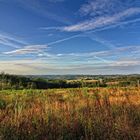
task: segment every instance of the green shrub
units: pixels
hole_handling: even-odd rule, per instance
[[[6,107],[6,101],[2,99],[0,99],[0,109],[5,109]]]

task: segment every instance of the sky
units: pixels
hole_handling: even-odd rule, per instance
[[[34,75],[44,75],[61,74],[59,75],[68,74],[89,74],[93,75],[104,74],[140,74],[140,0],[23,0],[0,0],[0,72],[11,73],[9,74]]]

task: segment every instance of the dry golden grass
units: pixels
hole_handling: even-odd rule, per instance
[[[10,90],[4,91],[0,91],[0,139],[3,140],[140,140],[140,91],[138,88],[130,87],[128,88],[93,88],[66,89],[44,90],[33,90],[11,91]]]

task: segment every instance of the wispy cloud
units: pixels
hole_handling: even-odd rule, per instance
[[[8,46],[14,48],[19,48],[23,45],[27,45],[28,44],[24,41],[23,41],[20,39],[14,36],[12,36],[6,33],[0,32],[0,45],[3,46]]]
[[[86,53],[76,53],[58,54],[51,54],[47,52],[47,53],[44,52],[40,53],[39,59],[43,62],[45,61],[46,62],[57,65],[57,64],[63,67],[63,65],[69,65],[74,64],[79,65],[80,63],[85,65],[86,63],[94,65],[94,66],[99,65],[109,64],[112,63],[112,64],[115,63],[116,59],[120,59],[120,58],[124,59],[129,58],[137,59],[138,61],[139,57],[138,58],[139,54],[140,48],[139,46],[128,46],[126,47],[116,48],[113,50],[101,51]],[[112,61],[112,58],[116,58],[114,59]],[[132,56],[135,55],[135,57]]]
[[[113,62],[115,63],[110,64],[110,66],[123,66],[121,67],[126,66],[133,66],[140,65],[140,58],[139,60],[137,59],[129,59],[127,60],[123,59],[125,60],[120,60]]]
[[[90,19],[92,20],[87,20],[74,25],[68,26],[62,28],[63,31],[71,32],[84,31],[93,30],[107,26],[109,26],[113,24],[115,24],[127,18],[128,17],[135,15],[140,13],[140,8],[130,8],[122,12],[116,14],[112,16],[101,16],[96,18]]]
[[[95,52],[83,53],[76,53],[62,54],[56,55],[59,57],[71,57],[69,58],[77,57],[81,58],[86,57],[96,57],[94,56],[99,57],[108,57],[117,56],[121,54],[125,55],[124,56],[128,55],[129,56],[131,54],[135,54],[139,53],[140,49],[140,46],[127,46],[123,47],[115,48],[113,50],[99,51]]]
[[[20,74],[115,74],[119,73],[123,74],[134,73],[139,73],[140,63],[140,59],[119,59],[114,61],[110,61],[104,62],[104,60],[98,60],[98,58],[94,57],[96,58],[86,61],[78,61],[72,62],[67,60],[67,63],[62,62],[58,63],[56,60],[54,64],[50,61],[44,60],[17,60],[11,61],[13,60],[5,61],[1,61],[0,59],[0,71],[4,71],[9,73]]]
[[[83,4],[80,9],[79,12],[80,12],[82,16],[86,16],[89,15],[93,17],[96,16],[108,15],[115,14],[130,7],[131,6],[133,6],[131,2],[129,0],[124,2],[125,1],[117,0],[88,0],[87,3]]]
[[[98,35],[92,35],[92,34],[87,32],[87,34],[85,31],[85,36],[89,37],[89,39],[90,39],[97,42],[101,44],[105,47],[110,49],[114,49],[117,47],[109,41],[106,40],[102,38],[97,36]]]
[[[64,2],[66,0],[47,0],[50,2],[55,3],[60,2]]]
[[[57,44],[62,43],[69,40],[83,36],[87,36],[88,37],[94,41],[96,41],[106,46],[106,47],[111,49],[111,51],[115,49],[116,47],[116,46],[108,41],[98,37],[99,36],[95,36],[93,37],[89,35],[92,33],[94,33],[102,31],[113,28],[115,28],[115,27],[129,24],[133,23],[140,22],[140,18],[136,18],[138,19],[129,20],[129,21],[120,22],[116,23],[118,24],[112,25],[98,29],[93,29],[93,30],[80,33],[77,34],[72,36],[60,39],[43,45],[37,45],[40,46],[47,46],[48,48],[52,46],[53,45]],[[24,51],[24,53],[25,54],[26,52],[29,53],[31,52],[25,51],[23,50],[26,49],[24,50],[28,49],[25,47],[22,49],[17,49],[13,51],[9,52],[5,52],[5,54],[16,54],[16,52],[17,52]],[[39,53],[38,56],[46,56],[43,54],[47,54],[45,53]],[[39,50],[41,51],[37,51],[37,53],[42,51],[42,47],[39,47]],[[104,54],[104,51],[103,52]],[[48,54],[47,55],[48,57]]]
[[[129,1],[121,2],[123,1],[115,0],[89,0],[87,3],[82,5],[79,11],[83,16],[87,16],[86,20],[80,22],[76,24],[70,25],[72,26],[58,27],[42,27],[39,29],[48,30],[57,30],[69,32],[80,32],[79,34],[65,38],[52,42],[49,44],[47,45],[51,45],[64,42],[75,38],[80,37],[83,35],[85,35],[91,39],[91,40],[96,41],[111,49],[116,48],[116,46],[111,43],[110,42],[103,39],[101,39],[96,36],[92,37],[92,36],[88,34],[106,30],[120,26],[138,22],[140,21],[140,18],[132,19],[129,17],[134,16],[140,14],[140,8],[133,4],[133,2]],[[117,4],[117,8],[116,6]]]
[[[98,29],[94,29],[90,31],[85,31],[69,37],[58,40],[48,43],[48,47],[49,46],[61,43],[72,39],[80,37],[84,35],[85,37],[85,35],[89,37],[91,39],[95,41],[99,41],[97,42],[102,43],[105,45],[108,45],[109,48],[115,48],[115,46],[107,41],[103,39],[100,39],[100,38],[96,36],[95,38],[91,37],[89,34],[98,32],[114,28],[116,27],[125,25],[135,23],[140,22],[140,18],[136,18],[138,19],[134,19],[127,21],[118,22],[115,24],[103,27]],[[60,31],[64,30],[64,27],[43,27],[40,29],[49,30],[53,29],[56,30],[62,30]]]
[[[64,17],[60,15],[57,14],[59,13],[54,13],[53,10],[48,7],[46,1],[34,0],[23,0],[25,1],[21,0],[14,0],[19,4],[20,4],[21,7],[25,9],[29,10],[41,16],[42,17],[46,17],[53,20],[58,22],[61,23],[66,24],[64,25],[68,25],[72,22],[66,17]],[[62,2],[62,0],[47,0],[50,2]],[[44,4],[47,6],[42,5]]]
[[[31,54],[37,54],[42,52],[44,51],[42,50],[47,48],[47,45],[28,45],[30,46],[25,46],[24,48],[13,50],[15,51],[4,52],[4,54],[13,55],[18,55]]]
[[[41,27],[38,29],[45,30],[60,30],[62,28],[55,26],[57,27],[53,26],[55,27]]]

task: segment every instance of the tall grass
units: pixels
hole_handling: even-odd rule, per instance
[[[0,92],[0,139],[3,140],[140,140],[140,94],[138,89],[134,88],[99,88],[93,89],[84,88],[80,89],[42,90],[33,90],[11,91],[6,90]]]

